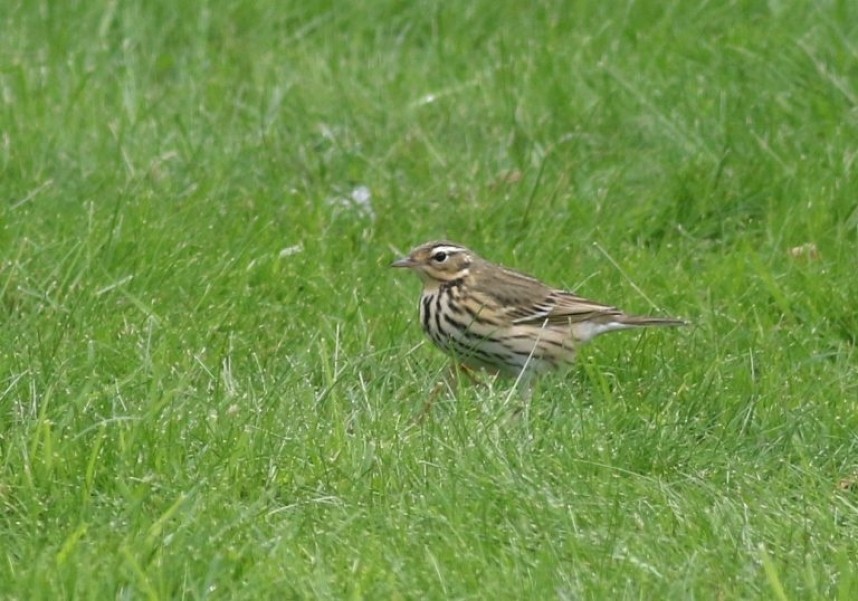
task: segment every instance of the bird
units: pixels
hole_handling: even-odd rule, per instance
[[[412,249],[407,256],[394,260],[390,267],[412,270],[420,279],[423,286],[419,304],[419,318],[423,331],[434,344],[466,368],[483,370],[495,374],[513,376],[529,384],[535,376],[571,366],[580,345],[603,333],[646,326],[687,326],[686,320],[670,317],[630,315],[613,306],[586,299],[571,292],[553,287],[530,275],[490,262],[463,245],[445,240],[425,242]]]

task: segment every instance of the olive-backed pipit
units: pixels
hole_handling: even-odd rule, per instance
[[[582,298],[572,293],[551,287],[530,276],[487,261],[465,247],[449,241],[434,241],[417,246],[405,257],[393,262],[391,266],[413,270],[422,279],[423,289],[419,307],[420,321],[425,332],[436,345],[464,365],[528,379],[533,375],[570,365],[573,361],[577,346],[603,333],[642,326],[674,326],[686,324],[682,319],[629,315],[614,307]]]

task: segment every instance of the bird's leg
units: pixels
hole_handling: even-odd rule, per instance
[[[461,381],[461,376],[464,375],[473,384],[482,384],[484,383],[477,373],[477,371],[463,363],[459,363],[457,364],[451,364],[450,372],[453,378],[453,382],[458,386]]]
[[[415,423],[422,423],[426,418],[438,396],[446,389],[451,395],[455,395],[462,382],[462,376],[465,376],[471,384],[483,384],[475,370],[461,363],[451,363],[445,373],[441,380],[436,383],[429,395],[423,407],[415,419]]]
[[[516,379],[504,402],[508,405],[516,393],[518,393],[518,400],[517,405],[513,410],[512,416],[517,417],[523,412],[529,409],[531,399],[533,395],[536,379],[532,373],[525,370],[523,370]]]

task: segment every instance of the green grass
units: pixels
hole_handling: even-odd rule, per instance
[[[0,581],[0,598],[735,599],[858,598],[858,491],[840,486],[858,473],[858,154],[858,4],[843,1],[609,2],[276,2],[240,0],[197,2],[5,2],[0,9]],[[417,280],[386,268],[398,252],[439,236],[463,242],[491,258],[632,311],[687,316],[689,329],[610,335],[585,348],[573,372],[544,379],[527,412],[513,420],[509,383],[467,388],[439,402],[422,426],[412,423],[445,366],[445,358],[424,342],[416,320]],[[344,200],[360,185],[371,191],[372,213]],[[794,258],[789,249],[815,243],[819,256]]]

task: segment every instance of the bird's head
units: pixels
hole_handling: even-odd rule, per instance
[[[458,244],[447,241],[436,241],[423,244],[415,248],[407,256],[392,262],[391,267],[412,269],[427,286],[438,285],[466,277],[472,264],[477,258],[473,252]]]

